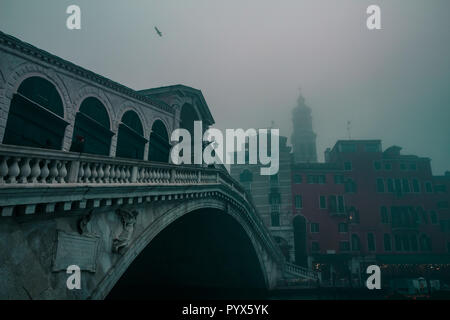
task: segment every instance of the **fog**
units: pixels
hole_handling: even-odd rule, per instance
[[[188,0],[184,1],[62,0],[0,0],[0,30],[134,89],[143,89],[180,83],[201,89],[219,128],[270,127],[272,119],[283,135],[290,136],[292,131],[291,112],[296,103],[300,88],[313,113],[314,129],[317,134],[319,159],[323,160],[323,151],[338,140],[347,138],[347,121],[351,121],[351,137],[357,139],[383,139],[383,149],[395,144],[404,148],[402,152],[432,158],[433,173],[441,174],[450,167],[450,0],[370,0],[279,0]],[[382,30],[369,31],[366,27],[366,9],[371,3],[381,6]],[[82,14],[82,30],[66,29],[66,7],[72,4],[80,5]],[[161,38],[155,33],[154,25],[164,34]]]

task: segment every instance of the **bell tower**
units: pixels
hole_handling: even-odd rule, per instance
[[[291,139],[294,151],[294,158],[296,163],[303,162],[317,162],[316,135],[313,131],[312,122],[311,109],[306,104],[303,96],[301,93],[297,101],[297,106],[292,110],[293,132]]]

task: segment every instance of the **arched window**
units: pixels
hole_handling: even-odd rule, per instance
[[[116,156],[118,157],[138,159],[143,159],[145,146],[147,139],[143,135],[143,129],[142,124],[138,116],[135,112],[130,110],[126,112],[123,116],[119,127]]]
[[[352,251],[359,251],[360,249],[360,241],[359,237],[355,234],[353,234],[351,238],[352,242],[351,240],[352,247]]]
[[[105,107],[103,105],[99,100],[93,97],[87,97],[82,103],[79,111],[76,116],[73,136],[72,141],[71,151],[76,152],[81,152],[93,154],[108,155],[110,151],[111,137],[115,134],[110,131],[110,123],[108,114]]]
[[[30,77],[22,82],[18,89],[17,93],[13,95],[8,116],[3,143],[7,144],[34,147],[52,149],[61,149],[64,135],[65,129],[68,124],[64,119],[64,107],[60,96],[54,85],[47,80],[40,77]]]
[[[149,142],[149,149],[148,160],[151,161],[169,163],[169,155],[171,146],[169,140],[168,133],[164,124],[161,120],[156,120],[153,124]]]

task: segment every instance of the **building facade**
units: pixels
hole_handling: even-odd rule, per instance
[[[285,257],[289,261],[294,261],[295,254],[292,222],[291,199],[291,165],[292,159],[291,148],[287,146],[287,137],[280,137],[279,148],[279,172],[275,175],[260,175],[260,165],[240,164],[235,164],[230,166],[230,172],[231,176],[241,183],[244,187],[251,195],[256,208],[265,225],[278,244]],[[244,152],[248,153],[248,143]]]
[[[448,186],[449,176],[433,177],[429,159],[400,153],[401,147],[394,146],[382,151],[380,140],[348,140],[337,142],[331,150],[327,150],[325,158],[327,162],[319,164],[292,164],[292,210],[296,218],[302,221],[302,228],[297,234],[302,235],[302,239],[294,241],[301,247],[296,247],[296,261],[321,270],[323,280],[333,282],[360,283],[367,265],[378,264],[385,268],[384,274],[392,277],[405,276],[418,276],[437,269],[442,270],[436,277],[448,276],[450,260],[450,219]]]

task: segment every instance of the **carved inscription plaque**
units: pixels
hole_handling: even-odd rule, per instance
[[[53,271],[57,271],[66,270],[68,266],[73,265],[79,266],[81,270],[92,272],[96,272],[96,260],[98,251],[99,241],[99,237],[90,237],[67,233],[63,231],[58,231],[56,248],[54,256],[53,267]]]

